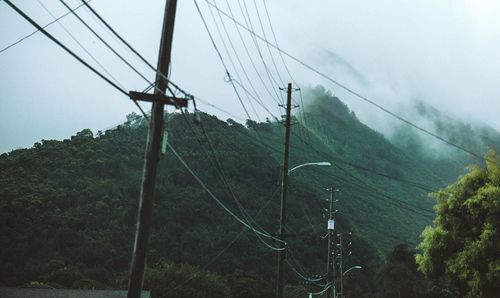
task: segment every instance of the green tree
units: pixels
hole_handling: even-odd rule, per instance
[[[379,274],[379,279],[380,277],[383,297],[416,297],[420,277],[415,264],[415,252],[410,249],[406,244],[395,245],[393,250],[387,255],[386,264]]]
[[[178,266],[162,258],[153,268],[147,269],[144,282],[145,288],[150,290],[152,297],[161,298],[181,298],[186,297],[195,298],[197,297],[202,298],[219,298],[230,297],[230,290],[223,278],[216,274],[198,268],[193,266],[185,265]]]
[[[423,252],[416,257],[419,268],[424,274],[433,279],[448,277],[457,294],[462,297],[495,297],[500,291],[500,160],[494,151],[487,154],[486,170],[477,166],[471,167],[470,172],[444,190],[433,194],[437,200],[436,210],[437,214],[432,227],[427,227],[423,233],[423,240],[419,246]]]

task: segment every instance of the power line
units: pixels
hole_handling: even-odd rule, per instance
[[[217,156],[214,151],[209,138],[205,131],[203,126],[202,125],[203,132],[209,144],[216,162],[216,167],[221,175],[222,179],[224,183],[229,189],[233,198],[237,204],[242,214],[248,222],[250,222],[249,217],[246,213],[241,204],[236,197],[231,188],[227,180],[218,160]],[[190,123],[187,119],[185,114],[181,109],[181,111],[185,118],[187,123],[190,125]],[[111,48],[101,37],[100,40],[106,44],[111,50]],[[87,24],[87,28],[91,30],[96,36],[97,34],[90,28]],[[117,51],[113,51],[115,54],[119,56],[116,52]],[[192,126],[190,126],[193,132],[194,133]],[[84,23],[81,19],[81,18],[78,19]],[[259,234],[255,234],[259,237],[260,237]],[[260,240],[264,242],[261,238]],[[198,140],[200,143],[202,145],[200,141]],[[144,78],[142,75],[141,76]]]
[[[236,236],[236,237],[231,240],[221,251],[214,256],[211,260],[201,267],[202,270],[206,270],[209,267],[231,247],[243,234],[246,230],[244,227]],[[261,211],[262,211],[267,207],[279,190],[279,186],[270,197],[267,201],[259,210],[256,215],[256,217],[260,215]],[[175,287],[172,291],[174,291],[180,287],[188,283],[196,277],[193,275],[186,280]]]
[[[191,96],[189,94],[173,82],[171,81],[162,73],[150,63],[137,51],[119,34],[101,17],[99,13],[92,8],[85,0],[81,0],[82,2],[89,10],[94,16],[98,18],[101,23],[117,38],[142,61],[152,70],[164,80],[164,81],[169,83],[186,96]]]
[[[327,153],[318,150],[310,143],[305,140],[300,136],[296,134],[293,134],[301,140],[303,144],[307,145],[309,147],[314,151],[322,156],[326,158],[333,158],[335,161],[366,172],[392,180],[398,182],[410,185],[421,190],[429,192],[436,192],[437,190],[429,186],[425,185],[421,183],[408,180],[394,176],[382,173],[375,170],[346,161],[338,157],[327,155]]]
[[[86,28],[90,31],[111,51],[123,62],[137,74],[144,80],[151,85],[154,85],[148,79],[133,66],[122,56],[114,49],[112,48],[110,44],[103,39],[93,28],[89,25],[74,11],[68,6],[64,0],[59,0]]]
[[[238,208],[246,221],[250,224],[252,222],[259,228],[264,231],[264,229],[258,225],[254,219],[250,216],[248,214],[236,196],[232,188],[227,179],[220,162],[215,152],[214,148],[210,139],[204,128],[203,122],[200,121],[200,126],[201,124],[203,134],[209,145],[210,151],[215,162],[214,162],[209,158],[209,154],[206,151],[204,145],[198,137],[198,135],[192,126],[190,121],[187,118],[185,112],[181,110],[183,116],[187,124],[190,128],[198,142],[210,161],[210,162],[214,163],[215,167],[219,174],[223,184],[228,188],[230,195],[236,203]],[[266,241],[260,237],[260,234],[256,233],[256,235],[260,241],[267,245]]]
[[[277,88],[280,86],[286,86],[282,81],[281,85],[277,82],[273,75],[272,75],[260,49],[257,39],[252,35],[250,35],[266,72],[268,78],[272,89],[276,95],[276,99],[281,99],[280,104],[284,104],[283,96],[281,92],[277,92]],[[253,30],[254,29],[249,11],[245,1],[243,1],[243,8],[240,1],[238,0],[238,5],[246,24]],[[228,0],[225,1],[230,6]],[[272,88],[273,84],[275,85],[275,88]],[[247,17],[245,17],[245,12],[246,14]],[[243,9],[244,6],[244,11]]]
[[[263,4],[272,34],[275,43],[278,48],[279,46],[274,29],[271,20],[269,12],[267,7],[266,0],[262,0]],[[282,62],[287,73],[294,84],[294,85],[299,86],[299,85],[294,79],[285,61],[281,51],[278,51],[279,54]],[[265,42],[268,46],[268,48],[271,44],[269,42]],[[264,40],[268,40],[267,39],[264,34]]]
[[[272,239],[276,241],[281,242],[285,245],[287,243],[267,233],[264,233],[257,230],[240,218],[226,206],[222,203],[205,184],[201,179],[189,166],[183,159],[176,151],[172,146],[170,142],[168,142],[168,146],[176,157],[181,163],[202,187],[218,205],[222,208],[231,216],[236,220],[243,225],[248,229],[264,237]],[[271,246],[266,244],[267,247],[273,250],[282,250],[285,248],[279,248]]]
[[[362,170],[372,174],[380,176],[384,178],[398,182],[407,184],[419,189],[430,192],[436,192],[440,191],[428,186],[421,183],[408,180],[385,174],[363,166],[358,165],[354,163],[346,161],[338,157],[332,155],[328,155],[326,152],[320,151],[317,149],[310,143],[306,141],[296,134],[292,133],[293,135],[297,137],[306,145],[314,151],[323,157],[329,159],[333,158],[334,161],[342,163],[354,168]],[[238,132],[253,140],[257,143],[269,149],[281,154],[283,153],[282,151],[265,143],[260,140],[254,140],[252,136],[249,135],[238,130]],[[292,144],[293,147],[297,145]]]
[[[237,116],[230,112],[221,108],[217,107],[216,105],[212,104],[207,101],[204,100],[199,97],[195,97],[195,99],[205,105],[217,110],[226,114],[230,116],[235,119],[245,122],[245,119],[241,118],[242,117]]]
[[[274,101],[278,104],[280,103],[273,96],[269,90],[258,70],[253,60],[251,55],[238,26],[235,25],[236,30],[241,41],[244,49],[254,70],[263,86],[266,91]],[[228,1],[226,0],[230,14],[234,17],[231,7]],[[214,1],[213,5],[216,6],[220,16],[220,9],[218,9],[216,2],[216,0],[212,0]],[[228,38],[230,38],[229,35]]]
[[[332,284],[327,284],[324,289],[318,292],[314,292],[312,293],[305,291],[308,293],[312,295],[313,296],[318,296],[324,294],[328,289],[332,287]]]
[[[253,99],[264,109],[274,118],[278,120],[277,116],[272,113],[268,108],[251,93],[250,92],[242,83],[237,80],[233,78],[232,80],[249,96]]]
[[[76,42],[79,47],[94,61],[97,65],[123,89],[124,89],[124,87],[107,69],[98,61],[96,57],[91,54],[89,50],[87,50],[85,46],[60,22],[58,20],[57,22],[66,33],[70,36],[72,40]],[[52,18],[56,19],[56,18],[44,4],[39,0],[36,1],[43,7],[43,8]]]
[[[47,37],[63,49],[69,54],[82,64],[101,78],[117,90],[123,94],[128,97],[128,93],[123,89],[106,77],[93,67],[72,51],[63,44],[49,33],[21,10],[9,0],[4,0],[10,7],[41,32]],[[140,105],[135,101],[134,102],[145,117],[148,118],[146,114]]]
[[[232,56],[224,39],[218,23],[212,10],[209,6],[209,11],[217,32],[224,48],[227,56],[232,66],[234,71],[237,78],[241,81],[241,77],[232,57]],[[222,16],[219,15],[219,19],[221,20],[221,23],[225,32],[228,37],[228,41],[241,68],[245,77],[250,84],[254,91],[256,92],[246,71],[242,64],[239,56],[230,38],[225,25],[222,20]],[[260,118],[256,110],[249,97],[248,93],[246,93],[246,97],[256,117],[260,122]],[[231,80],[231,77],[227,78]]]
[[[325,175],[332,177],[339,181],[343,181],[349,185],[357,188],[357,190],[366,191],[372,195],[376,194],[387,202],[400,209],[403,209],[422,216],[429,218],[434,218],[428,215],[434,215],[433,211],[395,198],[384,193],[377,188],[368,184],[365,180],[355,176],[348,171],[340,167],[340,169],[354,180],[360,184],[354,183],[344,178],[336,175],[325,173]],[[421,213],[426,212],[427,214]]]
[[[250,115],[249,115],[248,111],[243,103],[242,99],[234,84],[233,80],[223,59],[220,51],[219,50],[211,33],[204,17],[200,9],[196,0],[194,0],[194,3],[201,18],[207,32],[215,49],[220,60],[225,70],[228,77],[229,81],[231,84],[248,118],[251,119]]]
[[[282,86],[286,85],[285,84],[283,80],[277,67],[277,65],[275,61],[274,56],[271,51],[270,48],[270,46],[266,43],[265,43],[269,53],[273,65],[277,75],[280,81]],[[259,11],[256,1],[254,0],[253,2],[258,18],[259,22],[262,32],[263,36],[267,39],[265,32],[265,31],[261,17]],[[296,85],[298,86],[299,85],[295,84]]]
[[[317,282],[322,280],[322,278],[314,279],[309,278],[301,274],[288,260],[287,258],[286,261],[286,262],[290,267],[295,274],[299,277],[305,281],[310,282]]]
[[[464,147],[454,143],[402,117],[377,103],[340,82],[332,78],[284,50],[267,40],[239,22],[239,21],[217,7],[207,0],[204,0],[210,5],[214,7],[223,15],[231,20],[237,25],[264,42],[268,44],[275,49],[306,68],[327,80],[348,92],[358,98],[372,105],[395,118],[404,123],[436,139],[453,147],[469,154],[477,158],[477,159],[487,161],[500,166],[500,164],[490,158],[484,157]]]
[[[131,69],[137,74],[145,81],[149,83],[149,87],[142,93],[149,91],[151,87],[153,88],[165,96],[166,94],[156,86],[156,82],[154,83],[148,79],[140,72],[133,66],[121,55],[107,42],[89,25],[75,12],[71,10],[69,6],[63,0],[59,0],[63,5],[72,12],[75,17],[95,36],[114,54]],[[169,91],[173,93],[171,89],[167,87]],[[176,87],[178,85],[172,84]],[[136,53],[135,49],[133,53]]]
[[[280,56],[281,60],[286,71],[291,80],[299,89],[300,100],[299,111],[299,115],[304,125],[306,125],[306,121],[304,108],[305,108],[303,101],[301,86],[297,82],[292,75],[287,65],[281,52],[278,50],[278,55]],[[279,47],[279,46],[269,13],[266,2],[266,0],[262,0],[268,22],[275,44]],[[263,35],[264,39],[267,40],[267,39],[263,25],[260,15],[256,0],[253,0],[255,8],[257,12]],[[272,53],[270,47],[269,43],[265,42],[272,60],[274,66],[279,77],[281,81],[283,81],[280,75],[278,70]]]
[[[18,44],[40,31],[38,29],[21,38],[7,46],[0,50],[0,54],[1,53]],[[79,5],[73,9],[70,9],[70,11],[58,17],[52,21],[43,26],[42,28],[45,28],[57,22],[61,19],[72,13],[72,12],[77,10],[83,6],[85,4],[81,4]],[[87,0],[89,2],[93,0]]]
[[[233,42],[229,34],[228,30],[222,17],[220,13],[218,13],[219,19],[230,46],[234,53],[236,59],[249,85],[253,92],[252,94],[249,90],[243,86],[241,78],[239,78],[239,82],[233,78],[229,78],[237,83],[241,89],[242,88],[250,102],[250,97],[253,99],[271,115],[273,115],[266,106],[263,101],[261,97],[257,91],[244,66]],[[219,35],[229,57],[231,57],[217,22],[214,15],[211,7],[209,6],[209,10]],[[258,72],[245,44],[240,32],[238,32],[241,40],[245,48],[247,54],[256,72],[267,91],[269,91],[263,81]],[[233,63],[233,67],[236,72],[236,67]],[[258,115],[254,109],[258,119],[260,119]],[[236,29],[239,30],[239,29],[236,25]],[[228,5],[230,3],[226,2]]]
[[[431,214],[433,215],[435,213],[433,211],[421,207],[404,201],[399,200],[388,195],[379,190],[375,186],[370,186],[367,182],[360,178],[353,175],[346,169],[334,163],[334,165],[350,176],[352,180],[361,183],[359,184],[354,184],[350,181],[345,179],[344,177],[336,176],[321,169],[318,170],[324,173],[324,175],[329,176],[348,184],[357,186],[359,190],[370,190],[370,194],[374,195],[373,192],[388,202],[397,207],[426,217]],[[276,152],[281,153],[281,151],[273,147],[266,144],[261,141],[256,140],[254,141]],[[326,156],[324,152],[317,151],[317,153],[327,158],[331,158],[330,156]],[[237,131],[246,136],[253,139],[253,137],[238,130]],[[427,215],[420,212],[422,211],[428,213]],[[310,147],[314,150],[316,148]],[[414,207],[415,209],[409,209]],[[419,211],[415,210],[416,209],[421,210]],[[404,205],[409,207],[402,206]]]

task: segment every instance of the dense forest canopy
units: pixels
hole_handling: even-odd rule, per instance
[[[449,185],[463,172],[464,159],[459,163],[427,157],[394,145],[382,135],[360,122],[343,102],[319,86],[313,90],[304,118],[296,117],[292,133],[290,161],[292,165],[318,161],[331,161],[332,167],[299,169],[290,176],[289,201],[289,263],[286,272],[288,297],[304,297],[304,288],[294,270],[304,275],[324,274],[326,258],[326,221],[324,209],[328,207],[326,187],[339,188],[336,219],[338,232],[351,232],[351,253],[345,260],[345,266],[362,265],[363,269],[350,273],[345,286],[353,297],[373,297],[372,293],[384,291],[376,284],[396,277],[393,268],[407,273],[418,285],[423,278],[410,261],[422,230],[434,220],[433,201],[427,198],[427,192]],[[133,241],[147,127],[146,120],[132,113],[121,126],[95,134],[86,128],[67,140],[43,140],[28,149],[21,149],[0,155],[0,265],[0,285],[19,286],[44,283],[56,287],[85,288],[125,288]],[[153,223],[145,284],[159,297],[167,292],[174,297],[208,297],[209,292],[215,297],[273,297],[276,254],[219,207],[168,149],[160,160],[155,199]],[[231,119],[224,121],[207,114],[201,114],[203,127],[191,123],[191,116],[174,113],[166,118],[169,141],[214,194],[230,209],[242,216],[227,184],[248,213],[262,229],[275,234],[278,228],[280,167],[283,149],[283,130],[280,123],[269,121],[260,123],[250,120],[244,125]],[[215,160],[216,155],[228,181],[222,179]],[[390,259],[383,265],[388,251],[404,257]],[[402,243],[410,246],[394,252],[393,247]],[[314,285],[307,284],[305,290],[314,291]]]

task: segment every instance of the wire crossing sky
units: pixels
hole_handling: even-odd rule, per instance
[[[407,117],[413,115],[408,108],[412,100],[422,100],[438,108],[446,114],[457,115],[468,121],[480,120],[499,130],[500,121],[496,115],[499,107],[496,79],[500,74],[500,61],[496,58],[500,45],[500,21],[495,17],[500,11],[500,5],[493,1],[482,0],[474,1],[372,1],[368,3],[352,1],[317,1],[305,4],[299,1],[266,1],[267,8],[259,1],[243,1],[241,8],[236,2],[220,0],[214,3],[227,12],[229,2],[235,18],[243,24],[251,25],[257,33],[262,32],[271,42],[274,35],[281,47],[312,66],[373,99],[379,104]],[[96,130],[125,120],[125,115],[136,110],[132,102],[128,101],[73,60],[40,34],[37,33],[0,53],[0,113],[4,120],[0,128],[0,152],[6,152],[16,148],[27,147],[42,139],[65,139],[86,127]],[[214,106],[204,105],[205,109],[225,119],[226,115],[217,110],[222,109],[241,118],[248,118],[234,94],[192,2],[183,0],[179,5],[174,41],[172,80]],[[302,88],[321,84],[330,89],[352,108],[363,122],[384,133],[394,123],[385,121],[386,116],[370,107],[356,102],[351,96],[287,58],[285,67],[278,53],[243,32],[244,44],[233,24],[225,22],[228,32],[256,90],[252,89],[242,75],[240,82],[254,96],[258,94],[266,108],[276,115],[279,110],[273,97],[277,83],[291,81],[288,71]],[[156,62],[164,2],[159,1],[122,1],[119,7],[108,1],[94,0],[91,5],[154,66]],[[115,78],[130,90],[143,90],[147,84],[111,53],[74,16],[70,14],[59,20]],[[0,2],[0,50],[33,32],[33,28],[13,12],[4,2]],[[130,53],[98,23],[84,6],[77,13],[144,75],[153,81],[154,73]],[[41,25],[47,24],[54,19],[35,1],[12,1]],[[45,28],[53,35],[87,61],[92,61],[56,23]],[[252,116],[269,117],[269,113],[241,88],[240,92]],[[57,1],[43,2],[56,17],[68,14],[67,9]],[[211,12],[204,1],[199,1],[203,13],[207,18]],[[72,9],[81,5],[81,1],[66,0]],[[244,45],[249,49],[256,71],[248,59]],[[425,126],[419,119],[409,119],[417,124]],[[209,22],[210,30],[216,32],[215,24]],[[256,114],[250,107],[248,100],[255,106]]]

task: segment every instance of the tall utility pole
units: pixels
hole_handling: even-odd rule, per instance
[[[283,169],[282,186],[281,195],[280,224],[279,229],[278,238],[284,242],[286,238],[286,207],[287,197],[288,175],[289,146],[291,121],[291,102],[292,84],[288,82],[285,128],[285,145]],[[280,242],[282,249],[278,251],[277,285],[276,296],[278,298],[283,298],[284,292],[283,293],[284,285],[284,263],[286,256],[286,247],[283,242]]]
[[[334,288],[335,268],[335,256],[334,245],[332,245],[334,234],[335,223],[333,217],[334,210],[333,209],[334,197],[333,199],[334,190],[333,186],[330,190],[330,200],[329,215],[328,226],[327,224],[328,230],[328,244],[327,267],[327,280],[329,284],[330,282],[330,287],[328,288],[326,298],[332,298],[332,292]],[[333,256],[333,261],[332,259]]]
[[[131,263],[128,293],[128,298],[139,298],[142,290],[144,271],[146,260],[148,243],[150,234],[152,219],[153,199],[158,161],[160,157],[160,148],[163,134],[164,118],[163,120],[165,102],[158,100],[153,100],[150,124],[148,134],[139,204],[137,224],[133,254]],[[167,76],[171,58],[171,52],[177,0],[166,0],[162,33],[160,45],[159,56],[156,77],[155,81],[156,85],[154,95],[164,96],[168,82],[162,78]]]
[[[344,297],[343,284],[343,235],[341,232],[339,235],[339,261],[340,273],[339,271],[340,279],[340,298],[342,298]]]

